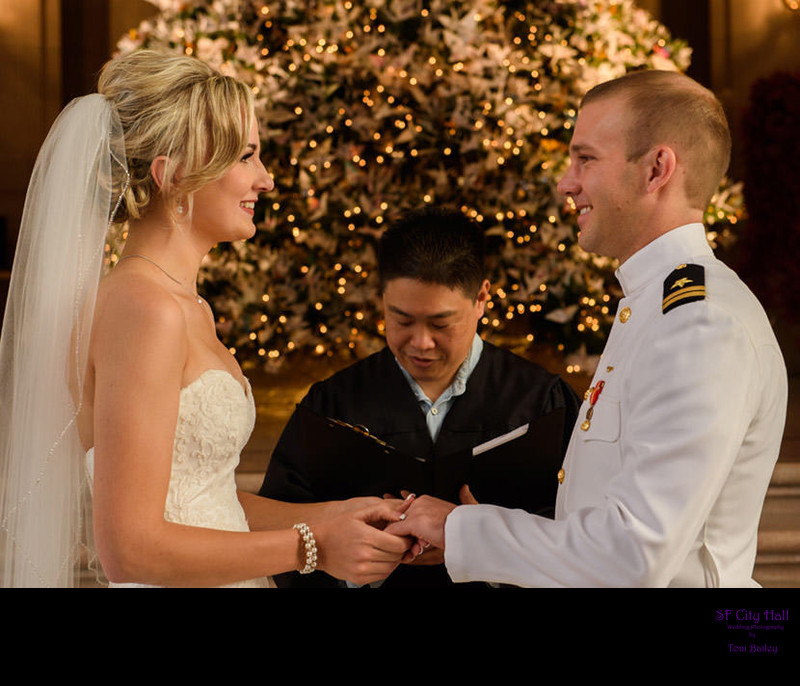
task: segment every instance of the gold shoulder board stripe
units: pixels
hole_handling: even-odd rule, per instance
[[[703,300],[706,296],[705,270],[702,265],[688,263],[690,264],[681,265],[668,275],[664,282],[663,291],[662,310],[664,314],[677,307],[686,303]]]
[[[700,300],[705,298],[706,290],[704,286],[692,288],[687,288],[677,292],[668,298],[665,298],[662,303],[662,312],[665,312],[673,306],[675,306],[679,303],[688,299]]]

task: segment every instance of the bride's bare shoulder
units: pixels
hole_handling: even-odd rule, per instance
[[[182,308],[172,293],[156,278],[142,270],[131,268],[129,269],[115,269],[101,280],[96,301],[94,323],[95,331],[99,333],[135,335],[139,334],[151,337],[176,336],[186,336],[186,321]]]

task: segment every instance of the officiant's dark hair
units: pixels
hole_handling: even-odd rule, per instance
[[[384,232],[378,245],[378,266],[382,293],[388,282],[397,278],[410,278],[426,283],[442,285],[452,289],[459,289],[470,298],[475,298],[485,277],[485,248],[483,230],[460,210],[432,207],[425,207],[405,213]]]

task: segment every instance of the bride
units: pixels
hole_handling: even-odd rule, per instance
[[[70,586],[80,557],[81,480],[86,473],[93,517],[85,522],[103,570],[111,583],[171,586],[268,585],[270,575],[296,569],[307,572],[319,569],[361,585],[385,577],[411,552],[411,542],[382,531],[383,523],[400,520],[405,503],[368,498],[317,504],[287,504],[236,491],[233,471],[256,418],[251,389],[234,358],[217,338],[210,306],[196,291],[197,272],[205,255],[217,243],[252,237],[254,208],[260,194],[273,190],[273,181],[260,160],[260,144],[250,88],[194,59],[141,51],[111,60],[101,72],[97,93],[72,102],[58,118],[43,146],[29,187],[0,344],[0,449],[0,537],[4,586]],[[121,259],[108,275],[98,280],[109,222],[128,222],[128,236]]]

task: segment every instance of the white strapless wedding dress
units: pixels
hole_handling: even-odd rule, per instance
[[[175,434],[171,474],[165,509],[165,520],[192,526],[231,531],[250,531],[245,515],[236,493],[235,470],[239,463],[241,451],[251,435],[255,423],[256,409],[249,382],[246,388],[226,370],[209,369],[181,390],[178,419]],[[267,587],[272,585],[269,577],[235,583],[228,587]],[[93,468],[93,448],[86,454],[89,468]],[[128,583],[111,586],[136,586]]]

